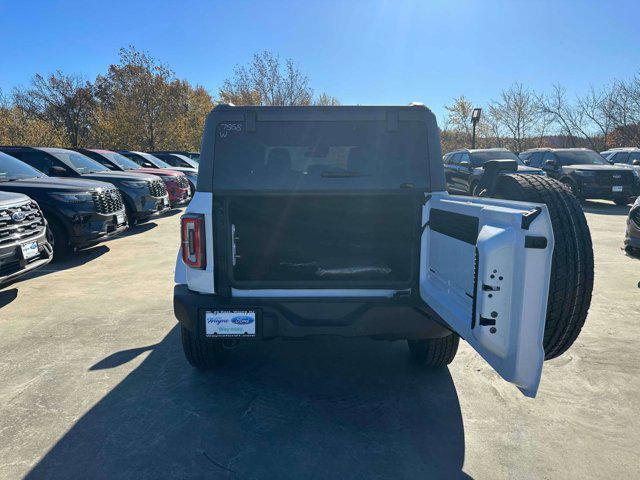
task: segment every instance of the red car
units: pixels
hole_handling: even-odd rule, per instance
[[[188,204],[193,194],[191,191],[187,177],[183,173],[173,170],[168,169],[146,168],[142,167],[126,157],[116,152],[99,149],[88,149],[80,148],[76,150],[92,158],[111,170],[122,171],[130,171],[134,170],[141,173],[150,173],[161,177],[165,184],[169,197],[170,202],[172,207]]]

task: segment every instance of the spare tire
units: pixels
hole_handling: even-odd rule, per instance
[[[552,263],[544,339],[545,361],[557,357],[563,353],[574,343],[584,324],[591,301],[594,277],[594,263],[591,237],[584,213],[578,200],[568,187],[558,181],[542,176],[530,174],[502,174],[496,183],[493,197],[526,202],[542,203],[547,206],[551,219],[555,242]]]

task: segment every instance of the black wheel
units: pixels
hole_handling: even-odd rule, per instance
[[[536,175],[511,174],[501,176],[495,194],[499,198],[546,204],[550,215],[554,234],[555,244],[552,260],[552,265],[544,339],[545,359],[552,359],[562,354],[574,343],[584,324],[591,303],[594,275],[594,263],[591,237],[584,213],[578,200],[567,186],[553,179]]]
[[[423,340],[407,340],[411,357],[413,361],[422,365],[433,367],[442,367],[451,363],[456,355],[459,343],[459,337],[455,332],[445,337]]]
[[[626,197],[617,197],[612,201],[618,206],[624,206],[628,205],[629,201],[630,200]]]
[[[192,334],[189,330],[181,326],[181,333],[182,345],[185,356],[189,363],[194,367],[201,370],[210,370],[224,363],[228,356],[229,350],[225,349],[221,341],[215,341],[204,339],[199,339]]]
[[[471,196],[479,196],[480,193],[478,189],[479,189],[479,182],[472,182],[470,186],[469,192]]]
[[[68,256],[72,249],[70,244],[68,235],[64,227],[55,220],[48,220],[47,230],[46,233],[47,239],[53,249],[53,255],[55,260],[59,260]]]
[[[581,194],[578,188],[577,184],[570,180],[569,180],[564,179],[561,183],[567,187],[573,194],[579,202],[582,202],[584,199]]]

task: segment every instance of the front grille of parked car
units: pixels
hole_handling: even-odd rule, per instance
[[[177,182],[179,187],[183,189],[184,189],[188,188],[189,184],[188,180],[185,175],[181,175],[177,177]]]
[[[632,210],[631,209],[630,215],[630,219],[639,230],[640,228],[640,207],[639,207]]]
[[[164,197],[167,193],[167,191],[163,181],[161,180],[155,180],[151,182],[150,182],[149,186],[150,194],[154,197]]]
[[[45,221],[41,211],[35,202],[31,201],[14,207],[0,209],[0,246],[15,243],[21,243],[32,238],[39,236],[45,229]]]
[[[110,189],[97,191],[93,191],[92,194],[94,205],[97,212],[103,214],[109,214],[117,212],[123,208],[123,199],[118,189]]]
[[[610,186],[631,185],[633,182],[633,175],[631,171],[623,171],[621,172],[597,172],[596,177],[596,181],[598,185],[605,186]]]

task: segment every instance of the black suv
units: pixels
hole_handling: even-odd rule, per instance
[[[37,203],[27,196],[21,194],[0,192],[0,286],[5,284],[30,271],[45,265],[51,261],[53,255],[51,246],[47,240],[46,229],[46,221]]]
[[[528,165],[541,168],[550,176],[569,186],[576,196],[581,199],[603,199],[612,200],[618,205],[626,205],[629,201],[634,192],[634,175],[632,170],[622,167],[613,166],[600,154],[585,148],[571,148],[561,149],[539,148],[526,151],[520,154],[520,158]]]
[[[495,148],[491,149],[463,149],[450,152],[444,155],[443,159],[445,174],[447,191],[450,193],[478,195],[485,171],[483,166],[486,162],[496,160],[513,160],[517,162],[517,172],[509,172],[512,173],[546,175],[543,170],[526,166],[514,153],[506,149],[500,148]]]
[[[128,228],[123,202],[119,191],[112,184],[91,180],[52,178],[13,157],[0,152],[0,191],[15,192],[25,194],[37,201],[48,223],[50,232],[49,241],[54,247],[56,256],[63,255],[71,249],[76,250],[93,245],[118,234]]]
[[[10,147],[2,147],[0,150],[17,158],[49,176],[60,177],[83,178],[108,182],[116,186],[121,191],[129,223],[133,224],[147,219],[152,216],[166,211],[170,208],[167,192],[163,182],[159,177],[148,174],[115,172],[86,156],[72,150],[55,148]]]

